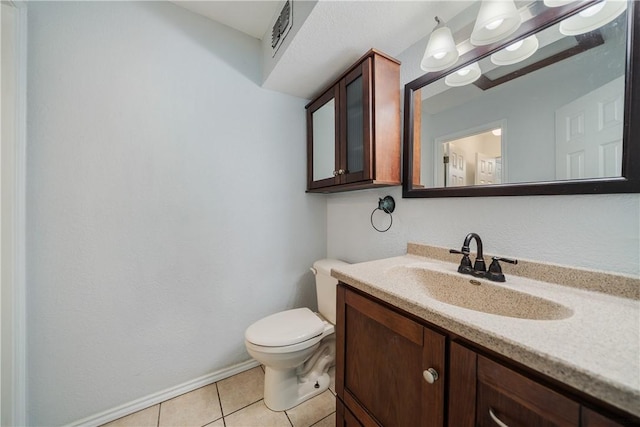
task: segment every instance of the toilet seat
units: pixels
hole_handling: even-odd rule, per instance
[[[292,352],[313,346],[325,336],[334,332],[333,325],[323,320],[308,308],[299,308],[276,313],[259,320],[247,328],[245,335],[245,343],[255,350],[267,353],[283,353]]]

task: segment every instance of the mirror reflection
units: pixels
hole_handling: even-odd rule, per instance
[[[611,1],[599,3],[559,23],[509,45],[414,92],[414,130],[413,188],[433,188],[578,180],[621,176],[627,31],[626,2]],[[520,13],[535,13],[535,8],[554,7],[552,0],[534,2],[520,9]],[[432,66],[437,57],[445,58],[444,54],[427,46],[423,67]],[[607,12],[606,25],[592,17]],[[617,4],[616,10],[605,3]]]

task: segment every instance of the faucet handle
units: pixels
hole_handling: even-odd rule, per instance
[[[453,254],[459,254],[463,255],[458,268],[458,272],[465,274],[470,274],[473,270],[471,263],[471,262],[468,251],[461,251],[453,249],[450,249],[449,252]]]
[[[465,251],[453,249],[449,249],[449,253],[454,254],[470,255],[469,254],[469,250]]]
[[[493,259],[492,260],[496,262],[501,261],[506,262],[512,264],[516,264],[518,263],[517,259],[511,259],[500,257],[495,256],[491,258]]]
[[[513,259],[510,259],[494,256],[485,277],[490,280],[494,281],[503,282],[505,281],[505,277],[500,266],[499,261],[503,261],[512,264],[517,264],[517,260]]]

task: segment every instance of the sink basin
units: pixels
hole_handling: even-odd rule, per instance
[[[559,320],[571,317],[574,313],[570,308],[546,299],[531,295],[506,287],[507,285],[497,286],[486,280],[481,280],[454,272],[443,271],[442,265],[437,263],[420,263],[419,265],[399,266],[392,268],[386,272],[392,279],[400,281],[413,281],[423,287],[429,297],[444,303],[480,312],[515,318],[538,320]]]

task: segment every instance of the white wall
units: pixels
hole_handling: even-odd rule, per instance
[[[351,262],[358,262],[405,254],[407,241],[459,249],[467,233],[476,232],[482,237],[485,252],[504,256],[621,273],[640,276],[640,195],[519,196],[515,197],[414,199],[402,199],[401,187],[339,194],[329,196],[327,212],[328,255]],[[396,202],[392,228],[387,233],[379,233],[371,227],[370,216],[379,198],[391,194]],[[381,212],[373,216],[378,228],[387,227],[388,221]]]
[[[68,423],[249,359],[242,340],[245,327],[264,315],[290,307],[316,304],[310,263],[326,254],[326,203],[324,197],[304,194],[306,178],[305,100],[261,89],[260,42],[166,2],[33,2],[29,5],[27,203],[28,425],[57,425]]]

